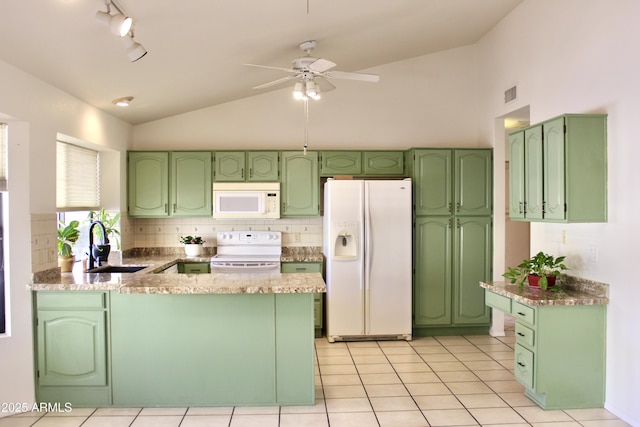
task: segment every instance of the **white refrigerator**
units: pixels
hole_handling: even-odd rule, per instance
[[[412,339],[412,200],[411,180],[330,180],[324,186],[323,254],[326,260],[326,315],[327,337],[330,342],[369,339]]]

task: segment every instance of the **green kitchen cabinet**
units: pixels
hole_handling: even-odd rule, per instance
[[[128,210],[129,216],[148,217],[164,217],[169,216],[169,152],[128,152]]]
[[[404,151],[322,151],[320,157],[320,176],[327,177],[338,175],[348,175],[365,177],[372,176],[385,176],[389,177],[404,176]]]
[[[211,212],[211,152],[128,152],[128,211],[130,217],[187,217],[210,216]]]
[[[606,305],[552,305],[530,306],[485,289],[487,305],[511,315],[516,319],[515,330],[514,371],[515,379],[525,387],[525,394],[545,410],[583,408],[600,408],[604,405],[605,391],[606,331]]]
[[[320,211],[320,191],[318,157],[318,153],[310,151],[304,153],[301,151],[286,151],[281,153],[281,172],[280,177],[281,181],[281,217],[290,217],[318,216]]]
[[[362,153],[359,151],[322,151],[320,159],[320,176],[349,175],[361,175],[363,170],[362,167]]]
[[[510,155],[509,200],[509,214],[512,219],[524,221],[565,222],[607,222],[607,116],[600,114],[587,115],[575,114],[566,114],[509,134]]]
[[[485,331],[489,323],[489,312],[484,303],[484,294],[478,283],[482,280],[489,280],[491,276],[492,248],[492,225],[490,217],[426,217],[415,218],[414,252],[414,334],[418,335],[438,333],[456,328],[460,331]]]
[[[366,176],[404,176],[404,152],[400,151],[365,151],[363,154],[363,165],[364,169],[363,174]]]
[[[281,269],[282,273],[314,273],[312,272],[322,273],[322,263],[318,262],[282,262]],[[315,338],[322,337],[324,321],[324,306],[323,302],[324,298],[322,293],[314,294],[314,318]]]
[[[489,312],[484,303],[484,294],[478,290],[478,282],[491,278],[492,256],[492,149],[413,149],[406,156],[408,174],[412,177],[414,189],[414,224],[413,331],[416,336],[437,334],[486,333],[489,326]]]
[[[211,152],[171,152],[171,196],[172,204],[171,215],[175,217],[194,217],[203,216],[207,217],[212,215],[211,166]]]
[[[243,150],[238,152],[215,152],[214,179],[217,182],[232,182],[245,181],[245,153]]]
[[[214,180],[217,182],[242,182],[246,181],[255,182],[273,182],[278,181],[278,151],[219,151],[215,153],[215,167]]]
[[[75,406],[86,406],[107,405],[111,403],[111,394],[108,361],[108,315],[109,295],[105,292],[93,292],[89,291],[75,292],[38,292],[34,294],[35,331],[36,375],[36,394],[38,402],[63,403],[69,402]]]
[[[443,216],[448,215],[482,216],[492,214],[492,151],[488,149],[418,149],[413,151],[412,177],[414,181],[414,207],[416,216],[431,215]]]

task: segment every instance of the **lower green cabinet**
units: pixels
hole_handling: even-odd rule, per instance
[[[108,364],[108,318],[109,294],[105,292],[39,292],[35,294],[34,305],[36,332],[36,396],[38,402],[61,403],[70,403],[75,406],[107,405],[111,404],[111,393]]]
[[[525,388],[525,394],[544,409],[600,408],[604,406],[605,386],[605,373],[606,305],[552,305],[530,306],[485,289],[487,305],[511,315],[516,319],[515,331],[514,376]]]
[[[315,272],[322,273],[322,262],[284,262],[281,266],[282,273],[313,273]],[[314,321],[315,335],[317,338],[323,336],[324,314],[323,316],[324,306],[324,294],[315,294],[314,299]]]

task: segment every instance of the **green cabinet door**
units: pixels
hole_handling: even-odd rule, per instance
[[[324,151],[321,153],[320,170],[320,175],[323,176],[346,175],[362,175],[362,153],[359,151]]]
[[[471,149],[469,150],[454,150],[455,161],[454,170],[454,185],[455,215],[474,216],[492,215],[492,150],[481,149],[475,150]]]
[[[107,384],[106,331],[105,311],[68,310],[70,311],[41,311],[37,312],[38,380],[39,386],[102,386]]]
[[[211,160],[212,154],[209,152],[172,152],[171,155],[171,198],[172,202],[171,215],[178,217],[185,217],[208,216],[212,216],[211,167]]]
[[[520,131],[509,135],[509,145],[510,149],[509,156],[509,199],[508,203],[509,209],[509,214],[512,219],[523,219],[525,215],[524,212],[525,204],[525,163],[524,131]]]
[[[156,217],[165,217],[169,215],[169,152],[128,152],[128,210],[129,216]]]
[[[453,165],[452,150],[415,150],[414,167],[414,207],[416,216],[429,215],[450,215],[452,211],[453,184],[452,181],[453,175],[452,169]]]
[[[216,152],[215,157],[214,178],[216,182],[236,182],[245,180],[245,152]]]
[[[281,269],[282,273],[322,273],[322,263],[318,262],[283,262],[281,265]],[[323,317],[323,306],[324,294],[318,293],[314,295],[314,319],[315,337],[317,338],[322,337],[323,328],[324,322]]]
[[[490,217],[464,217],[455,219],[455,228],[453,249],[454,253],[453,258],[453,324],[460,325],[489,324],[489,310],[484,301],[484,289],[479,286],[479,281],[491,281],[492,255],[492,225]]]
[[[564,118],[561,117],[543,124],[543,162],[544,166],[543,171],[544,218],[551,220],[563,220],[565,217],[565,202],[566,198],[565,189],[565,155]]]
[[[524,134],[525,140],[525,217],[529,219],[543,219],[543,157],[542,126],[538,125],[530,128],[526,129]]]
[[[450,325],[451,321],[452,275],[452,218],[432,217],[420,217],[415,219],[414,258],[415,273],[414,280],[414,325],[419,326]]]
[[[274,182],[278,181],[279,165],[279,160],[278,152],[274,151],[251,151],[246,153],[246,157],[248,170],[247,181],[258,182]]]
[[[281,217],[319,216],[319,192],[318,153],[309,151],[305,154],[300,151],[281,152]]]
[[[400,151],[366,151],[363,153],[364,173],[365,176],[402,176],[404,173],[404,152]]]

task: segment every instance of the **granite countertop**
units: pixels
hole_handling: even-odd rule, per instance
[[[531,306],[553,306],[600,305],[605,305],[609,303],[608,292],[608,285],[603,283],[592,281],[571,276],[563,276],[558,285],[558,291],[543,291],[535,287],[531,287],[526,284],[520,290],[518,285],[503,281],[489,282],[480,282],[480,286],[497,294],[502,295],[524,304]]]
[[[123,259],[122,265],[138,265],[147,267],[135,273],[86,273],[77,262],[73,272],[53,274],[40,274],[34,277],[33,283],[27,285],[29,290],[40,291],[116,290],[124,294],[244,294],[267,293],[326,293],[326,285],[320,273],[239,273],[182,274],[174,273],[166,274],[158,273],[178,262],[209,262],[211,257],[189,257],[170,255],[153,255],[129,257]]]

